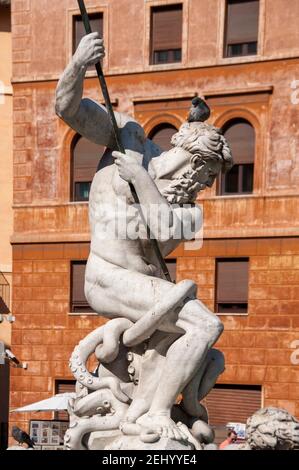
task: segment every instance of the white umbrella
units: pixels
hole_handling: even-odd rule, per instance
[[[55,395],[47,399],[27,405],[23,407],[12,410],[10,412],[38,412],[51,411],[68,410],[68,403],[70,398],[75,398],[76,394],[74,391],[69,393],[64,393]]]

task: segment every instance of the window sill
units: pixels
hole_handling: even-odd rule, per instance
[[[249,316],[249,313],[215,313],[216,315],[220,317],[221,316],[226,316],[226,317],[228,316],[237,317],[235,316],[240,317],[245,317]]]
[[[243,56],[227,57],[220,57],[219,60],[219,65],[230,64],[234,65],[237,64],[248,63],[259,62],[266,59],[261,56],[262,55],[256,54],[254,55]]]
[[[71,316],[100,316],[95,312],[70,312],[66,315]]]

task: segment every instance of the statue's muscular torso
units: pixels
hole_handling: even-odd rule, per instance
[[[134,201],[128,184],[120,178],[111,153],[106,151],[92,182],[89,204],[89,213],[91,233],[91,255],[101,259],[115,266],[149,275],[161,277],[161,273],[159,265],[150,248],[150,244],[146,236],[146,231],[136,209],[132,205]],[[149,140],[145,141],[141,149],[138,139],[132,137],[126,130],[122,130],[122,139],[140,162],[154,176],[150,161],[153,156],[157,156],[159,149]],[[120,222],[121,219],[123,223],[119,226],[127,230],[128,226],[137,228],[142,236],[131,240],[127,232],[127,238],[117,237],[116,233],[107,232],[107,227],[114,222]],[[135,147],[139,147],[137,152],[131,149]]]

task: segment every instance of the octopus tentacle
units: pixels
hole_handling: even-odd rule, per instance
[[[109,323],[98,328],[85,337],[75,348],[70,359],[70,368],[74,376],[79,383],[91,390],[99,390],[105,388],[109,388],[118,399],[123,402],[127,402],[128,398],[120,388],[120,381],[115,377],[110,377],[102,378],[93,376],[87,369],[86,364],[89,357],[98,347],[102,343],[102,347],[98,349],[98,356],[112,361],[114,356],[116,357],[119,351],[119,339],[121,334],[133,324],[125,318],[111,320]]]

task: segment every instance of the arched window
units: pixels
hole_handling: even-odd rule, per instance
[[[161,124],[157,126],[153,129],[149,135],[149,138],[164,151],[166,151],[172,148],[171,141],[172,136],[177,132],[177,130],[173,125],[166,123],[165,124]]]
[[[254,168],[255,146],[255,131],[252,125],[244,119],[234,119],[225,125],[223,129],[223,133],[229,144],[231,149],[234,162],[234,165],[230,171],[221,175],[219,189],[219,194],[223,195],[228,194],[252,193],[253,191]]]
[[[104,152],[105,148],[102,146],[95,144],[84,138],[78,135],[77,135],[73,141],[72,152],[72,179],[71,192],[73,201],[88,201],[91,183],[96,172],[99,161]]]

